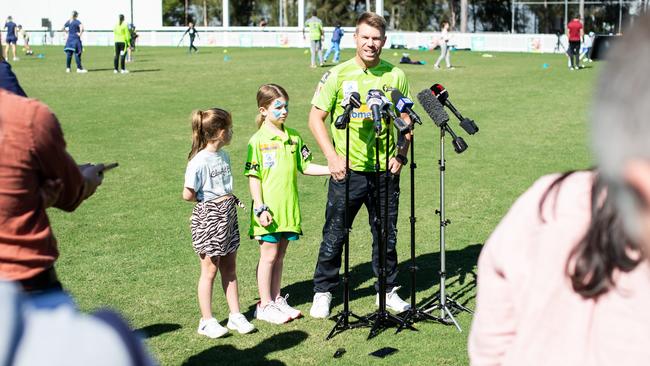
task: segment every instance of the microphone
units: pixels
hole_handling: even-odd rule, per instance
[[[387,98],[383,94],[381,98],[383,103],[382,109],[393,121],[394,125],[397,129],[399,131],[400,135],[404,135],[411,131],[411,125],[401,118],[397,116],[394,112],[392,108],[394,104]]]
[[[414,102],[407,98],[397,89],[391,89],[391,98],[396,109],[401,113],[407,113],[412,121],[421,125],[422,123],[419,117],[412,109]]]
[[[438,127],[442,127],[446,125],[449,120],[449,115],[445,111],[441,103],[437,100],[429,89],[425,89],[418,93],[417,98],[420,103],[425,111],[433,121]]]
[[[430,87],[430,91],[435,95],[439,102],[449,108],[452,112],[460,121],[460,125],[468,134],[472,135],[479,131],[478,127],[474,121],[468,118],[463,117],[462,115],[453,105],[448,99],[449,95],[447,90],[440,84],[434,84]]]
[[[373,119],[374,128],[376,133],[379,134],[382,129],[382,115],[381,111],[384,103],[381,98],[383,94],[380,90],[374,89],[370,89],[366,99],[366,103],[371,110]]]
[[[360,94],[357,92],[353,92],[345,96],[341,104],[344,108],[344,112],[335,120],[334,124],[337,129],[345,129],[350,121],[350,114],[353,108],[359,108],[361,105]]]
[[[452,138],[452,144],[456,153],[460,154],[468,148],[468,146],[465,141],[454,133],[452,129],[448,126],[449,116],[445,111],[442,105],[436,97],[432,93],[432,91],[428,89],[423,89],[417,96],[418,100],[426,112],[437,126],[442,128],[450,134]]]

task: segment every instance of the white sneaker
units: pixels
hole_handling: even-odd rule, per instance
[[[198,334],[206,336],[210,338],[218,338],[228,333],[228,329],[220,325],[218,321],[214,317],[207,320],[201,319],[197,331]]]
[[[118,73],[118,70],[114,70],[113,73],[116,74]]]
[[[330,292],[316,292],[313,298],[313,302],[312,306],[310,310],[310,316],[314,318],[327,318],[330,314],[330,306],[332,295]]]
[[[252,332],[256,327],[248,321],[243,314],[239,313],[235,314],[230,313],[228,321],[227,328],[231,330],[237,330],[241,334],[246,334]]]
[[[71,69],[70,71],[70,68],[66,68],[66,73],[70,73]]]
[[[17,57],[14,57],[13,60],[14,61],[18,61],[21,60]]]
[[[126,69],[124,69],[120,71],[122,74],[126,74],[130,72]]]
[[[410,304],[401,299],[397,293],[397,292],[402,286],[398,286],[393,288],[390,292],[386,294],[386,307],[391,310],[399,313],[403,312],[411,308]],[[379,306],[379,293],[376,296],[376,305]]]
[[[76,72],[79,73],[86,73],[89,72],[85,69],[77,69]]]
[[[440,69],[440,66],[436,65],[434,65],[435,70],[436,69]]]
[[[302,317],[302,315],[301,311],[292,307],[288,304],[287,299],[289,297],[288,293],[285,297],[279,296],[275,299],[275,305],[285,314],[289,316],[292,320],[295,319]]]
[[[256,308],[255,315],[256,319],[266,321],[273,324],[283,324],[291,320],[291,319],[288,315],[284,313],[276,306],[274,302],[269,302],[265,307],[260,307],[260,303],[258,303]]]

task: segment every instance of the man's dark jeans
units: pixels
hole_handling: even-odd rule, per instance
[[[344,218],[345,212],[345,181],[338,181],[330,179],[329,184],[325,223],[323,229],[323,237],[320,248],[318,260],[314,275],[314,292],[332,292],[338,285],[345,234]],[[352,171],[350,177],[349,212],[348,222],[352,222],[363,204],[367,207],[372,237],[372,266],[375,277],[379,275],[379,245],[385,205],[385,173],[380,173],[380,210],[381,223],[376,218],[376,172],[356,172]],[[389,179],[389,199],[388,212],[389,220],[386,264],[386,289],[388,293],[396,286],[397,268],[397,259],[396,244],[397,234],[396,225],[398,217],[399,195],[399,175],[391,175]],[[350,252],[355,250],[355,243],[350,242]],[[378,285],[376,281],[374,289],[378,290]]]

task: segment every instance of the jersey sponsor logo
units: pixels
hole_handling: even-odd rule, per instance
[[[361,107],[353,110],[350,115],[351,121],[360,122],[367,119],[372,119],[372,113],[366,104],[362,104]]]
[[[271,151],[276,150],[280,148],[280,145],[277,143],[263,143],[259,145],[261,151]]]
[[[303,160],[305,160],[309,158],[311,154],[310,150],[309,149],[306,145],[303,145],[301,149],[301,153]]]
[[[343,81],[342,85],[343,95],[345,96],[349,95],[354,92],[359,92],[358,83],[357,81],[353,81],[347,80],[349,81]]]
[[[245,165],[245,170],[248,171],[259,171],[260,165],[256,162],[246,162]]]
[[[276,161],[276,155],[274,151],[270,152],[263,152],[262,157],[263,155],[263,167],[266,168],[271,168],[275,165]]]

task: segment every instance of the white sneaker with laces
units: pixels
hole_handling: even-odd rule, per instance
[[[287,301],[287,300],[289,296],[288,293],[285,297],[279,296],[275,299],[275,305],[285,314],[289,316],[292,320],[295,319],[302,317],[302,315],[301,311],[290,306]]]
[[[258,303],[256,308],[255,315],[256,319],[266,321],[273,324],[283,324],[291,320],[289,316],[281,311],[274,302],[269,302],[266,306],[262,307],[259,305],[262,303]]]
[[[120,72],[123,74],[126,74],[130,72],[126,69],[122,69]]]
[[[228,329],[220,325],[218,321],[214,317],[206,320],[201,318],[197,332],[198,334],[206,336],[213,339],[218,338],[228,333]]]
[[[86,73],[89,72],[85,69],[77,69],[76,72],[79,73]]]
[[[401,299],[397,293],[397,292],[402,286],[398,286],[393,288],[390,292],[386,293],[386,307],[391,310],[399,313],[403,312],[407,310],[411,307],[408,303]],[[376,296],[376,305],[379,306],[379,293]]]
[[[252,332],[256,327],[248,321],[243,314],[239,313],[234,314],[230,313],[228,321],[227,328],[231,330],[237,330],[241,334],[246,334]]]
[[[327,318],[330,314],[330,306],[332,295],[330,292],[316,292],[313,298],[313,302],[312,306],[310,310],[310,316],[314,318]]]

